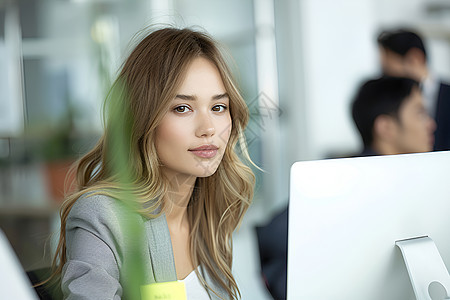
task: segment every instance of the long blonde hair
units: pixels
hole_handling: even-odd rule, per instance
[[[88,192],[106,194],[120,199],[119,190],[125,186],[133,193],[139,211],[144,217],[153,218],[158,207],[163,207],[162,197],[168,189],[168,183],[162,175],[154,142],[155,138],[155,130],[163,117],[169,103],[175,96],[183,80],[190,62],[199,56],[209,59],[218,69],[229,97],[232,122],[231,134],[222,160],[216,172],[211,176],[197,179],[196,184],[188,209],[188,216],[190,227],[190,246],[193,265],[202,265],[217,283],[226,290],[230,297],[236,299],[240,297],[240,292],[231,271],[232,263],[232,233],[240,223],[252,199],[255,180],[252,170],[240,160],[237,152],[250,163],[243,132],[249,118],[248,109],[234,82],[230,71],[217,44],[207,34],[189,29],[164,28],[150,33],[136,46],[125,62],[106,99],[106,106],[105,132],[95,147],[78,161],[74,169],[76,176],[76,191],[67,197],[60,210],[61,226],[59,244],[53,261],[54,275],[58,276],[67,260],[65,228],[68,215],[72,207],[79,197]],[[119,188],[120,175],[114,165],[120,159],[128,175],[127,183]],[[123,151],[119,152],[113,150],[119,136]],[[202,276],[196,271],[205,286],[209,287]]]

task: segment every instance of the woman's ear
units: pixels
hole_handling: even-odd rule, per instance
[[[384,141],[385,142],[389,142],[393,141],[397,138],[399,127],[398,121],[393,117],[388,115],[380,115],[375,119],[373,128],[374,136],[374,140]]]

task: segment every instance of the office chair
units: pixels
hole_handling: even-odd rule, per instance
[[[58,280],[52,283],[35,286],[39,283],[47,279],[51,275],[52,271],[51,267],[45,267],[47,268],[42,268],[30,271],[27,272],[27,275],[33,285],[36,292],[41,300],[58,300],[63,299],[63,296],[60,285]]]

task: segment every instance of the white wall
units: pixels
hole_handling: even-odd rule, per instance
[[[357,149],[359,141],[355,135],[355,131],[350,119],[349,103],[356,87],[362,79],[376,72],[376,49],[373,40],[373,33],[375,29],[375,19],[373,13],[373,1],[369,0],[350,1],[342,0],[309,0],[302,2],[300,17],[302,21],[302,32],[304,55],[304,85],[307,100],[306,115],[308,125],[309,146],[309,155],[312,159],[328,156],[331,151],[345,152],[350,150]]]

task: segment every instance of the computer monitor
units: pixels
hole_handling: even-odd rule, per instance
[[[287,300],[294,300],[380,300],[416,299],[402,253],[395,243],[400,240],[428,236],[434,241],[445,264],[450,267],[450,151],[430,153],[308,161],[295,163],[291,169],[289,212]]]
[[[9,299],[32,300],[37,300],[38,297],[32,287],[15,254],[6,237],[0,229],[0,299]]]

